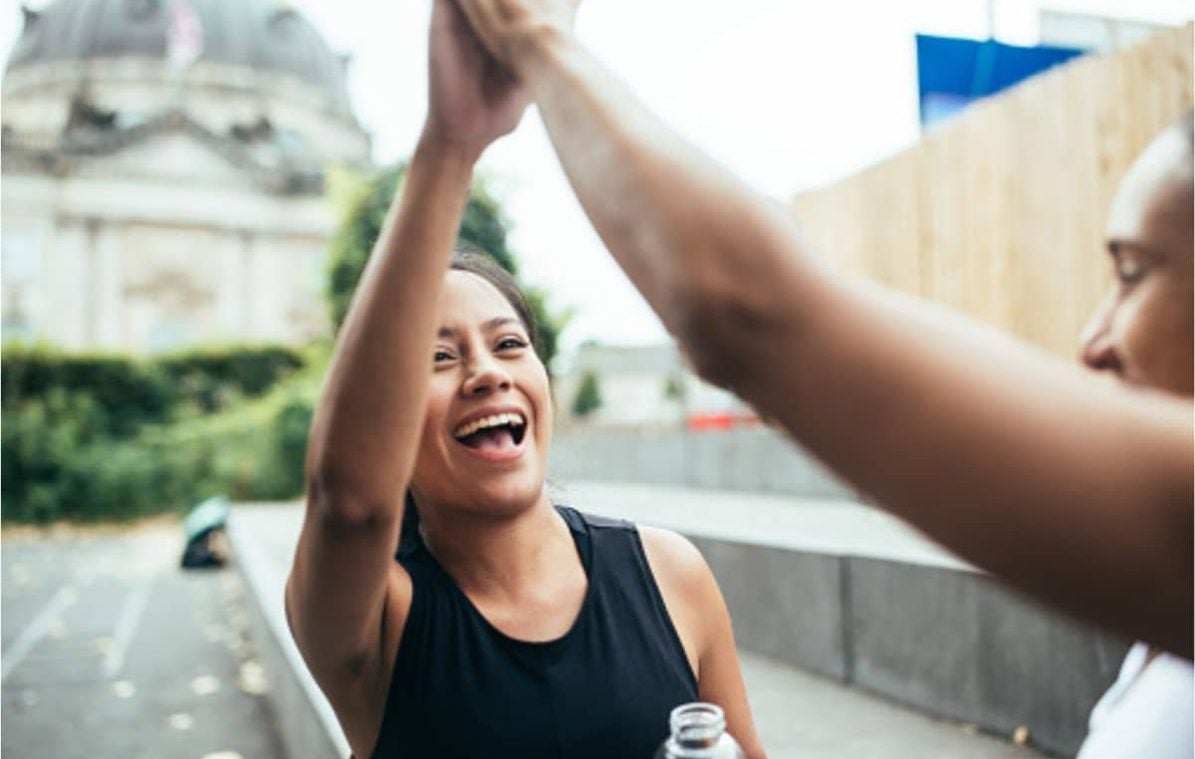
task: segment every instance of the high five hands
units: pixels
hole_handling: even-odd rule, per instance
[[[479,153],[492,142],[515,129],[530,101],[529,91],[518,75],[519,54],[539,41],[570,32],[579,0],[434,0],[429,38],[429,107],[424,139],[433,139]]]
[[[473,31],[493,57],[513,72],[519,72],[523,53],[538,42],[559,35],[571,33],[579,0],[453,0],[466,17]]]
[[[423,138],[478,154],[496,139],[512,131],[518,124],[529,102],[528,93],[509,69],[488,52],[472,29],[456,0],[434,0],[429,35],[429,104]]]

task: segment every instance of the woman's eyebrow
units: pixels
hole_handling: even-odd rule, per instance
[[[512,324],[521,327],[523,326],[521,321],[517,318],[509,316],[498,316],[481,323],[481,331],[486,332],[491,332]],[[454,339],[461,333],[456,328],[448,326],[442,326],[438,329],[437,336],[440,339]]]
[[[522,326],[521,320],[508,316],[501,316],[485,321],[482,326],[482,330],[488,332],[494,331],[500,328],[513,324]]]
[[[1114,260],[1119,260],[1123,254],[1135,254],[1139,257],[1144,257],[1151,260],[1159,259],[1165,257],[1163,250],[1131,239],[1117,238],[1111,238],[1106,241],[1107,250]]]

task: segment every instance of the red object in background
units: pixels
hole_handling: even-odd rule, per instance
[[[717,412],[713,413],[695,413],[688,416],[686,424],[689,431],[706,431],[725,430],[737,427],[744,427],[757,425],[760,421],[759,417],[751,412]]]

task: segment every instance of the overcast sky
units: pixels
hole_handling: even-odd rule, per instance
[[[581,38],[690,141],[703,148],[758,190],[780,197],[832,181],[914,142],[918,135],[914,38],[916,32],[975,37],[988,35],[988,6],[984,0],[836,0],[826,3],[755,0],[590,0],[583,3],[577,25]],[[482,163],[512,225],[512,241],[527,280],[549,290],[554,306],[574,308],[577,313],[564,338],[566,348],[589,338],[616,343],[648,343],[665,338],[662,329],[594,236],[560,171],[538,117],[532,111],[515,133],[490,149]],[[374,137],[376,159],[387,162],[406,155],[415,141],[425,110],[426,25],[430,0],[295,0],[295,4],[321,29],[335,51],[351,53],[350,87],[358,117]],[[1193,17],[1191,0],[995,0],[996,38],[1015,44],[1037,43],[1039,10],[1043,7],[1174,23]],[[0,50],[6,58],[20,23],[19,1],[5,0]]]

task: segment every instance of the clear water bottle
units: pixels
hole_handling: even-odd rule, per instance
[[[718,705],[696,702],[682,705],[672,710],[670,717],[671,736],[666,740],[655,755],[655,759],[745,759],[745,754],[730,734],[726,732],[724,712]]]

